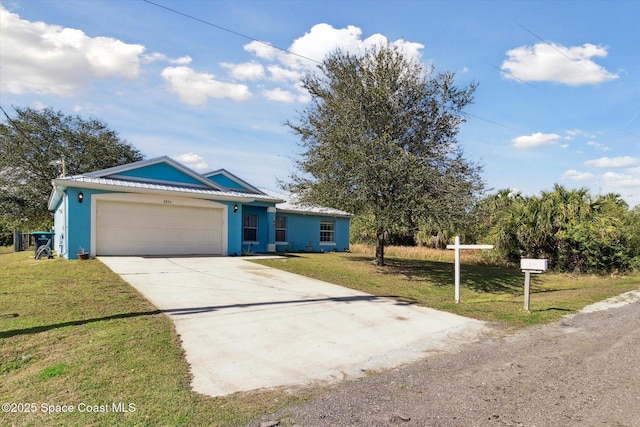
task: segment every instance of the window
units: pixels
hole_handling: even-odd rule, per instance
[[[287,242],[287,217],[282,217],[276,216],[275,223],[275,238],[276,242]]]
[[[258,219],[257,215],[244,214],[243,233],[243,241],[257,241],[257,231]]]
[[[320,220],[320,243],[334,243],[335,226],[335,222],[328,220]]]

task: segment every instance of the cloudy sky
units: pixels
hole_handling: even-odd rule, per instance
[[[298,117],[310,97],[299,86],[299,76],[337,48],[355,53],[384,41],[397,44],[426,65],[455,72],[458,84],[480,83],[473,104],[467,111],[469,116],[458,137],[467,157],[484,165],[484,178],[491,189],[513,188],[529,195],[550,189],[556,182],[571,188],[588,187],[593,194],[617,192],[633,206],[640,203],[640,2],[634,1],[379,1],[161,0],[1,0],[0,5],[0,105],[11,113],[11,106],[44,108],[100,118],[149,158],[168,155],[199,171],[225,168],[257,186],[276,188],[276,179],[287,180],[298,151],[297,138],[283,124]]]

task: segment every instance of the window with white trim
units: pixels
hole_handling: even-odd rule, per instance
[[[329,220],[320,220],[320,243],[335,243],[335,221]]]
[[[257,239],[258,215],[246,214],[245,213],[243,221],[243,241],[257,241]]]
[[[275,223],[275,238],[276,242],[287,242],[287,217],[276,216]]]

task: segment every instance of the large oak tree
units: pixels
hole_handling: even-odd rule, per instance
[[[454,73],[438,72],[405,55],[399,47],[383,45],[357,55],[338,50],[327,57],[316,72],[308,72],[301,82],[311,96],[311,102],[295,122],[286,123],[301,139],[302,152],[287,189],[299,195],[303,203],[320,204],[371,217],[377,242],[375,264],[384,265],[384,247],[388,234],[400,229],[416,229],[424,218],[447,221],[452,213],[464,211],[482,186],[481,168],[465,159],[456,139],[460,125],[466,120],[462,110],[471,102],[476,84],[458,88],[454,83]]]
[[[50,227],[52,218],[46,206],[52,189],[51,181],[62,173],[61,162],[63,158],[66,175],[80,174],[124,164],[143,159],[143,155],[97,118],[84,119],[79,116],[70,116],[48,108],[40,110],[14,107],[16,115],[12,117],[2,109],[4,121],[0,125],[0,213],[5,224],[9,224],[13,227],[30,228]]]

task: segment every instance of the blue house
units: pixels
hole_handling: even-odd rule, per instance
[[[55,234],[54,248],[61,257],[74,260],[82,248],[93,256],[108,255],[168,256],[175,255],[240,255],[246,252],[304,251],[343,251],[348,249],[350,214],[333,209],[298,205],[287,195],[255,187],[224,169],[200,174],[168,157],[160,157],[80,175],[56,178],[53,182],[53,189],[49,202],[49,210],[54,212]]]

